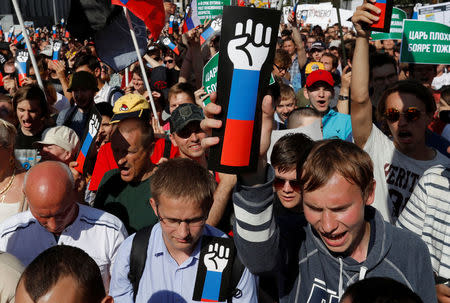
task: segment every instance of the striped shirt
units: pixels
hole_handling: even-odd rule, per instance
[[[436,165],[426,170],[420,179],[397,222],[397,226],[408,229],[420,236],[427,245],[430,252],[432,265],[434,272],[441,277],[450,278],[450,169],[442,165]]]

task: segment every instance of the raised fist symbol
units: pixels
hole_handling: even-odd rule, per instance
[[[211,28],[215,31],[220,31],[221,29],[222,20],[221,18],[218,18],[214,19],[211,23]]]
[[[224,246],[217,243],[213,244],[210,244],[208,248],[208,253],[205,254],[203,262],[207,268],[207,271],[222,272],[226,266],[228,262],[229,258],[229,249]]]
[[[245,32],[243,23],[237,23],[235,29],[235,38],[229,41],[227,49],[229,58],[233,63],[235,69],[256,70],[260,70],[268,55],[272,29],[268,26],[264,31],[264,27],[262,23],[258,23],[253,30],[253,21],[249,18],[246,23]],[[254,30],[254,35],[251,34]]]
[[[169,45],[171,41],[168,37],[164,37],[162,41],[164,45]]]

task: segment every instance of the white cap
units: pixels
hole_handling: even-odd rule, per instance
[[[55,126],[57,127],[48,128],[43,132],[41,141],[34,142],[34,144],[55,145],[60,147],[74,155],[79,151],[80,147],[80,141],[75,131],[68,127],[64,126]]]

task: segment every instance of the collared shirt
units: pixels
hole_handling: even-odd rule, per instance
[[[292,64],[290,68],[288,70],[291,76],[291,82],[295,92],[296,93],[301,89],[302,85],[301,73],[298,61],[298,55],[296,54],[294,58],[294,60],[292,60]]]
[[[72,224],[66,227],[59,237],[57,242],[54,235],[44,228],[29,211],[16,214],[3,222],[0,226],[0,251],[5,251],[15,256],[26,266],[43,251],[55,245],[68,245],[80,248],[93,258],[99,267],[106,289],[108,289],[111,266],[115,260],[117,251],[123,240],[127,237],[127,232],[123,224],[119,219],[112,215],[103,211],[79,204],[79,209],[78,216]]]
[[[150,237],[145,268],[139,284],[139,289],[136,298],[136,303],[152,303],[163,302],[167,303],[176,302],[197,302],[192,300],[200,254],[201,240],[199,241],[190,257],[179,266],[169,253],[163,240],[161,227],[159,223],[154,226]],[[110,293],[116,303],[133,303],[133,291],[131,283],[128,279],[130,255],[134,234],[124,241],[119,250],[117,256],[117,260],[112,269]],[[242,292],[241,298],[233,298],[233,302],[257,302],[257,285],[255,276],[245,269],[237,286]],[[207,235],[219,237],[226,237],[224,233],[213,227],[205,225],[202,235]]]
[[[323,116],[322,120],[323,128],[323,138],[325,139],[338,138],[344,140],[350,140],[352,131],[351,119],[350,115],[340,113],[330,109],[327,114]]]

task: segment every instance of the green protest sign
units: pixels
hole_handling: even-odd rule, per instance
[[[403,32],[400,58],[400,62],[431,64],[450,64],[450,27],[440,23],[427,21],[409,20],[404,20]]]
[[[213,92],[216,92],[217,88],[217,75],[218,67],[219,53],[216,53],[205,65],[203,69],[202,80],[202,85],[204,86],[204,90],[209,94]],[[203,102],[205,106],[212,101],[210,99],[209,97]]]
[[[197,0],[197,13],[199,18],[202,23],[207,19],[212,19],[220,15],[222,15],[224,5],[231,5],[231,0]]]
[[[377,40],[398,39],[402,39],[403,25],[403,20],[407,18],[407,16],[406,12],[400,9],[394,7],[392,13],[391,23],[390,27],[390,31],[389,33],[385,33],[373,31],[371,35],[372,40]]]

